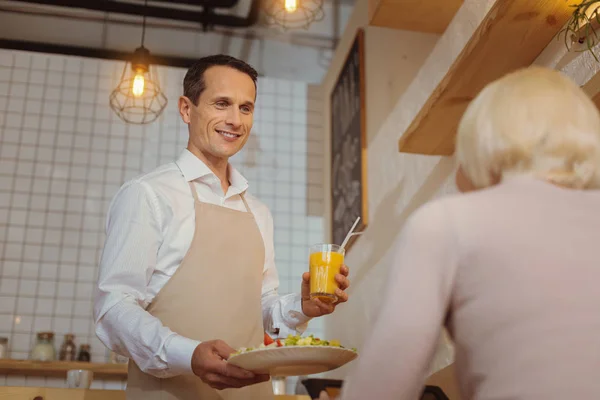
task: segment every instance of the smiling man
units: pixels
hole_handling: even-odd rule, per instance
[[[107,236],[101,261],[97,297],[94,309],[97,336],[112,350],[130,358],[127,391],[127,400],[248,399],[272,399],[273,393],[268,378],[227,364],[226,360],[237,347],[254,347],[263,341],[264,330],[274,336],[302,333],[310,319],[334,312],[335,304],[327,304],[309,298],[309,273],[302,274],[301,294],[278,296],[278,276],[274,261],[273,220],[268,208],[248,193],[248,181],[228,163],[229,158],[242,149],[251,132],[256,98],[257,72],[245,62],[224,55],[202,58],[188,70],[183,83],[183,93],[178,104],[182,120],[188,125],[189,139],[187,147],[176,161],[162,166],[123,185],[111,203],[107,220]],[[337,277],[339,302],[347,301],[348,268],[344,266]]]

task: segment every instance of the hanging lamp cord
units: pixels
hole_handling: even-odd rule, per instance
[[[147,0],[144,1],[143,21],[142,35],[141,42],[141,46],[144,47],[144,43],[146,26],[146,18],[147,4]]]

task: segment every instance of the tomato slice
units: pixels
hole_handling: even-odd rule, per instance
[[[277,339],[276,341],[277,345],[277,347],[281,347],[283,346],[280,340],[281,339]]]
[[[274,341],[265,331],[264,336],[264,344],[267,345],[268,345],[274,342]]]

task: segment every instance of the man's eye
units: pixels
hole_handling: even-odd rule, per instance
[[[251,108],[248,106],[242,106],[241,108],[242,112],[246,113],[250,113],[251,112]]]
[[[222,108],[227,107],[227,103],[223,101],[218,102],[216,103],[217,107],[218,107]]]

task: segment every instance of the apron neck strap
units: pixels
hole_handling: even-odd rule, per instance
[[[196,189],[192,181],[188,182],[192,195],[196,202],[200,202],[199,198],[198,197]],[[243,193],[240,193],[239,195],[243,202],[246,209],[246,211],[250,213],[251,211],[250,209]]]
[[[247,212],[251,213],[251,211],[245,198],[245,197],[244,193],[241,193],[239,194],[243,202]]]
[[[192,181],[189,181],[188,183],[195,201],[199,202],[199,200],[196,189]]]

